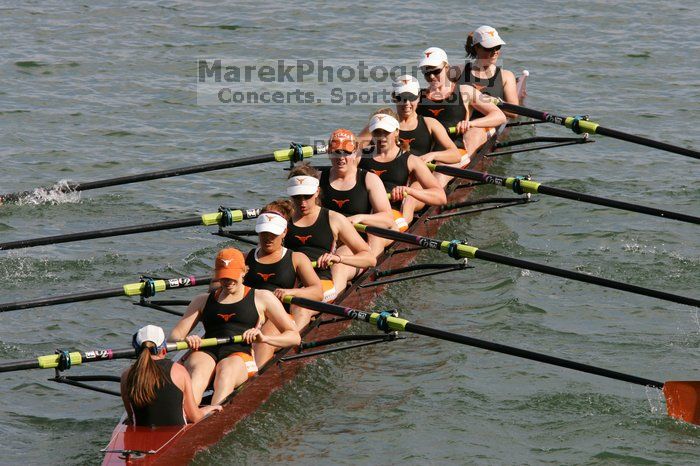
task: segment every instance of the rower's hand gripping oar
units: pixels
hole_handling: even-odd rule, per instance
[[[464,178],[494,185],[510,188],[517,194],[529,193],[534,194],[542,194],[624,210],[649,215],[671,219],[700,225],[700,217],[650,207],[616,200],[599,197],[564,189],[544,185],[538,182],[517,177],[504,177],[482,172],[467,169],[463,169],[445,165],[439,165],[428,163],[428,168],[432,171],[459,178]]]
[[[199,277],[188,276],[184,277],[161,279],[153,279],[144,276],[140,282],[129,283],[117,288],[89,291],[23,301],[4,303],[0,304],[0,312],[3,312],[69,303],[123,296],[140,296],[144,298],[153,297],[156,293],[168,290],[189,287],[207,285],[211,283],[211,277],[205,276]]]
[[[581,116],[569,117],[555,115],[545,112],[501,101],[497,105],[503,110],[509,112],[543,121],[560,125],[571,129],[578,134],[585,133],[602,135],[629,142],[678,154],[698,159],[700,159],[700,152],[695,150],[674,145],[604,127]]]
[[[116,349],[97,349],[84,351],[68,352],[62,352],[55,354],[42,356],[32,359],[0,363],[0,372],[7,372],[31,369],[46,369],[57,368],[62,371],[71,368],[69,367],[87,363],[107,360],[131,358],[137,356],[137,350],[132,347],[128,348]],[[210,347],[234,343],[244,343],[243,335],[234,336],[222,338],[207,338],[201,340],[200,347]],[[186,340],[166,344],[166,352],[178,351],[188,349],[189,345]]]
[[[310,157],[327,153],[327,149],[325,145],[308,146],[292,143],[290,149],[277,150],[273,152],[250,157],[233,159],[222,161],[170,169],[96,181],[79,183],[75,182],[69,182],[46,188],[39,188],[35,190],[3,194],[0,195],[0,204],[15,202],[33,195],[38,191],[62,193],[88,190],[171,177],[218,170],[245,166],[276,161],[295,163]]]
[[[447,254],[455,259],[460,258],[479,259],[520,268],[530,270],[592,284],[660,299],[691,306],[700,307],[700,300],[670,293],[594,276],[515,258],[487,251],[455,241],[445,241],[378,227],[356,224],[355,228],[359,231],[396,241],[412,244],[428,249],[435,249]]]
[[[661,382],[585,364],[536,352],[492,342],[412,323],[407,320],[393,316],[388,312],[369,312],[322,302],[297,297],[285,296],[283,302],[296,305],[316,311],[367,322],[384,331],[404,331],[475,347],[571,369],[644,386],[662,389],[667,402],[668,416],[695,424],[700,424],[700,381],[675,381]]]
[[[233,210],[222,208],[217,212],[182,219],[130,226],[60,235],[0,243],[0,250],[18,249],[45,245],[81,241],[91,239],[117,236],[195,226],[205,226],[218,225],[222,228],[243,220],[255,218],[259,215],[261,209]]]

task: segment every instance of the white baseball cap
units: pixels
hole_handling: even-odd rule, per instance
[[[256,222],[255,231],[256,233],[267,232],[271,233],[277,236],[281,235],[287,227],[287,220],[280,215],[274,212],[262,212],[258,217]]]
[[[446,52],[442,49],[437,47],[430,47],[423,52],[422,58],[418,66],[420,68],[427,67],[431,67],[433,68],[442,66],[446,63],[448,63]]]
[[[473,33],[473,43],[481,45],[484,48],[492,48],[497,46],[506,44],[500,37],[496,29],[489,26],[483,25],[476,29]]]
[[[138,330],[133,336],[132,343],[135,349],[140,349],[144,342],[151,342],[156,345],[155,354],[165,347],[165,335],[163,330],[161,327],[153,325],[146,325]]]
[[[299,176],[294,176],[288,180],[287,193],[289,196],[304,195],[312,195],[317,192],[319,185],[319,180],[312,176],[301,175]]]
[[[380,113],[375,115],[370,119],[369,126],[369,131],[372,132],[378,129],[381,129],[390,133],[392,133],[400,128],[399,123],[393,116],[386,114]]]
[[[420,95],[420,85],[417,79],[410,75],[403,75],[396,78],[393,82],[393,89],[394,95],[399,96],[402,94],[407,93],[417,97]]]

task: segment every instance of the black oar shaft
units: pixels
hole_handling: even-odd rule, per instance
[[[69,242],[75,242],[90,239],[125,235],[202,225],[212,225],[229,226],[231,223],[257,217],[260,209],[234,210],[224,209],[216,213],[210,213],[195,217],[131,226],[90,231],[46,237],[0,243],[0,250],[6,250]]]
[[[171,177],[239,167],[275,161],[288,161],[294,154],[294,150],[282,150],[250,157],[234,159],[150,172],[89,182],[70,182],[60,186],[49,188],[42,188],[48,191],[66,192],[87,190],[107,187]],[[32,190],[10,193],[0,195],[0,204],[17,201],[24,197],[30,196],[35,192]],[[318,147],[303,146],[303,158],[311,157],[315,154],[325,153],[324,148]]]
[[[685,214],[621,201],[610,199],[600,197],[540,184],[536,191],[539,193],[579,201],[643,214],[671,219],[696,224],[700,224],[700,217]]]
[[[122,296],[133,296],[141,294],[142,283],[133,283],[121,287],[101,290],[90,291],[68,294],[60,296],[13,302],[0,304],[0,312],[5,312],[23,309],[42,307],[47,306],[108,298]],[[157,279],[156,282],[162,282],[162,286],[157,291],[196,286],[208,285],[212,278],[204,276],[200,277],[189,276],[166,279]]]
[[[70,242],[75,242],[84,240],[108,237],[163,230],[181,228],[199,225],[203,222],[201,216],[190,217],[190,218],[160,222],[123,227],[105,229],[38,238],[0,243],[0,250],[7,250]]]
[[[608,128],[600,126],[599,125],[594,133],[629,142],[647,146],[658,149],[687,156],[698,159],[700,159],[700,153],[694,150],[670,144],[631,134]]]
[[[487,251],[478,248],[475,254],[475,258],[543,273],[610,288],[656,298],[690,306],[700,307],[700,300],[648,288],[577,272],[554,267],[525,260],[515,258]]]
[[[388,317],[386,319],[388,330],[406,331],[422,335],[510,355],[596,375],[640,385],[658,388],[663,388],[662,382],[639,377],[590,365],[548,355],[484,340],[412,323],[404,319]],[[311,300],[303,298],[291,297],[286,297],[284,301],[317,311],[372,323],[378,323],[379,314]]]
[[[700,217],[616,200],[586,194],[560,188],[553,187],[529,180],[518,180],[513,177],[505,177],[477,171],[442,165],[432,165],[428,166],[436,172],[455,177],[477,180],[485,183],[512,188],[517,180],[522,192],[537,193],[608,207],[654,216],[696,224],[700,224]]]
[[[658,141],[643,137],[608,128],[603,127],[595,123],[584,120],[579,121],[575,121],[580,125],[580,132],[586,132],[592,134],[598,134],[629,142],[654,148],[698,159],[700,159],[700,152],[690,149]],[[498,105],[502,110],[543,121],[573,128],[572,122],[574,118],[560,116],[525,107],[504,102],[500,102]]]
[[[475,247],[460,244],[455,246],[455,252],[461,257],[474,258],[539,272],[614,289],[625,291],[687,305],[700,307],[700,300],[630,284],[549,266],[529,261],[489,252]],[[418,245],[425,248],[439,250],[445,252],[450,242],[371,226],[355,225],[358,229],[377,236],[401,242]]]
[[[457,334],[416,324],[408,322],[405,326],[406,331],[479,348],[553,365],[635,384],[663,388],[663,383],[656,381],[598,367],[569,360],[519,348]]]

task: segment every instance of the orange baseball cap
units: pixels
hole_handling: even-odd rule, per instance
[[[246,266],[244,255],[238,249],[232,248],[221,249],[217,255],[215,261],[215,279],[227,278],[236,280],[240,279]]]
[[[340,151],[344,152],[348,154],[354,153],[357,148],[357,141],[356,137],[352,131],[341,128],[334,131],[329,138],[328,151],[331,154]]]

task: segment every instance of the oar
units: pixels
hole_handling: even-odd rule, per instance
[[[401,318],[394,317],[387,312],[369,312],[298,297],[284,296],[284,302],[317,311],[343,317],[367,322],[384,331],[404,331],[514,356],[570,369],[639,385],[662,389],[666,399],[668,416],[694,424],[700,424],[700,381],[673,381],[661,382],[552,356],[502,344],[458,334],[413,323]]]
[[[96,349],[84,351],[69,352],[40,356],[32,359],[0,363],[0,372],[7,372],[31,369],[44,369],[59,368],[59,370],[64,370],[76,365],[105,360],[131,358],[137,355],[136,350],[132,347],[119,349]],[[209,338],[201,340],[200,347],[209,347],[223,345],[233,343],[243,343],[243,338],[241,334],[235,336],[220,338]],[[188,341],[179,341],[166,344],[166,351],[170,352],[188,349]]]
[[[60,296],[5,303],[0,304],[0,312],[6,312],[10,311],[77,302],[102,299],[121,296],[137,296],[152,297],[155,293],[172,289],[206,285],[212,282],[210,277],[201,277],[189,276],[166,279],[145,279],[141,282],[125,284],[122,287],[68,294]]]
[[[233,223],[248,219],[255,218],[259,215],[260,209],[234,210],[223,209],[218,212],[205,214],[183,219],[107,229],[44,237],[0,243],[0,250],[6,250],[33,247],[43,245],[82,241],[91,239],[118,236],[155,231],[203,225],[204,226],[218,225],[224,227],[229,226]]]
[[[355,224],[355,228],[359,231],[396,241],[417,245],[424,248],[438,250],[445,253],[454,258],[474,258],[534,271],[619,290],[656,298],[686,305],[700,307],[700,300],[617,281],[558,268],[525,260],[515,258],[487,251],[455,241],[445,241],[396,231],[378,227]]]
[[[535,181],[514,177],[504,177],[478,171],[428,163],[428,167],[433,171],[455,177],[479,181],[483,183],[507,187],[519,194],[527,193],[548,195],[634,212],[696,224],[700,224],[700,217],[690,215],[682,213],[664,210],[636,204],[615,200],[544,185]]]
[[[564,126],[571,129],[578,134],[583,133],[598,134],[674,153],[695,158],[700,158],[700,152],[691,149],[678,146],[619,131],[601,126],[597,123],[588,120],[582,117],[567,117],[554,115],[546,112],[504,102],[499,102],[498,105],[502,110],[536,119]]]
[[[296,161],[319,154],[326,154],[325,146],[300,146],[303,154],[299,155],[299,150],[291,149],[278,150],[273,152],[245,158],[241,158],[164,170],[89,182],[71,182],[51,187],[37,189],[53,192],[67,192],[82,191],[120,185],[157,179],[218,170],[245,166],[276,161],[281,162],[292,160]],[[16,202],[21,199],[32,195],[36,190],[29,190],[24,192],[9,193],[0,195],[0,206],[4,203]]]

